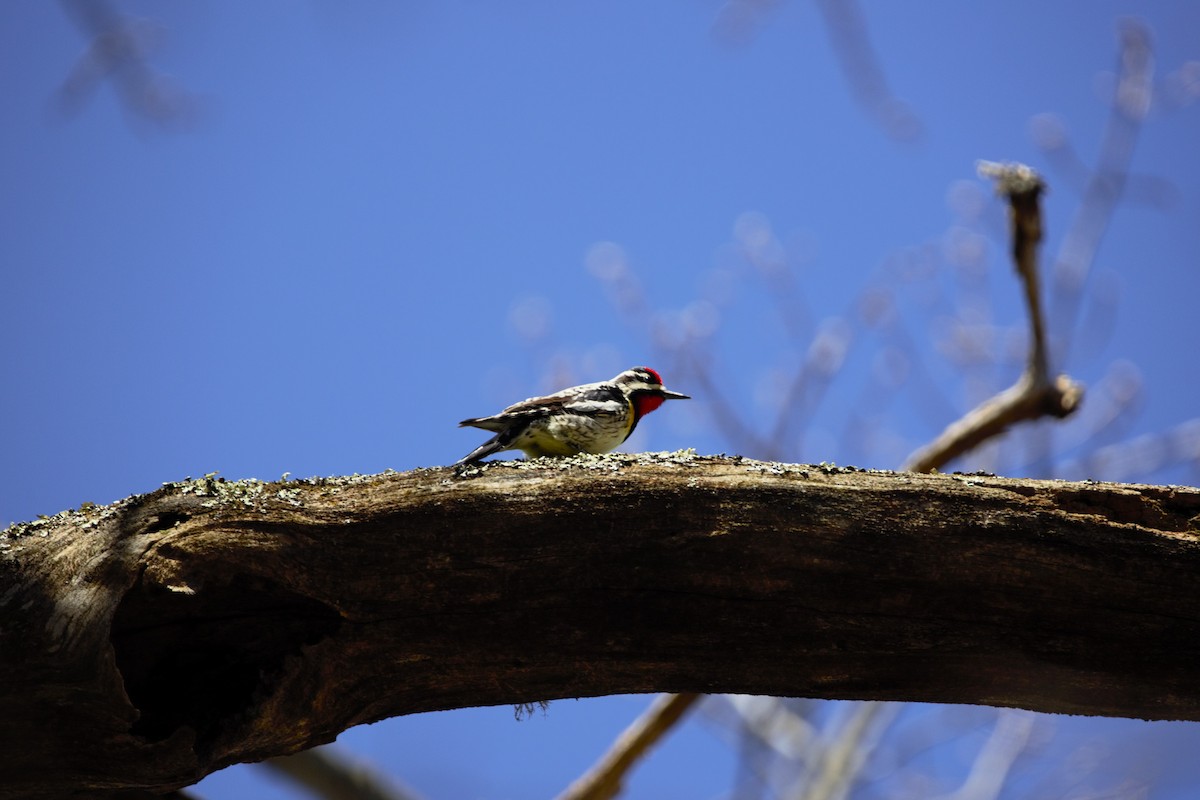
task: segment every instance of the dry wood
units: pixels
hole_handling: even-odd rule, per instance
[[[331,740],[347,726],[418,711],[632,692],[731,692],[794,696],[983,703],[1047,711],[1200,720],[1200,493],[1197,489],[857,471],[677,454],[670,456],[605,456],[489,466],[457,475],[446,469],[285,483],[187,481],[106,507],[92,507],[9,529],[0,541],[0,741],[0,784],[13,796],[63,796],[74,791],[181,787],[226,764],[281,755]]]

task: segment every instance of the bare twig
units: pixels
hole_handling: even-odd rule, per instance
[[[379,774],[365,765],[352,763],[329,746],[309,749],[290,756],[273,758],[263,761],[262,765],[285,775],[325,800],[418,800],[418,796],[410,790],[403,790],[395,786],[392,779]]]
[[[793,435],[791,431],[792,423],[807,418],[815,407],[826,395],[828,390],[844,363],[848,349],[852,346],[853,336],[850,327],[842,322],[842,318],[832,317],[822,326],[822,330],[814,338],[806,356],[799,366],[780,405],[777,419],[769,438],[774,449],[770,457],[777,459],[785,457],[788,449],[786,443]]]
[[[832,800],[845,797],[858,780],[883,732],[888,728],[904,704],[873,701],[839,704],[837,712],[820,724],[810,714],[814,709],[810,702],[803,711],[796,711],[790,703],[779,698],[736,695],[726,697],[728,707],[738,716],[738,728],[784,759],[792,769],[785,770],[791,774],[759,774],[759,779],[770,786],[774,794],[799,800]]]
[[[1042,237],[1040,196],[1045,187],[1041,177],[1026,165],[980,162],[980,175],[997,179],[997,191],[1009,199],[1013,259],[1024,289],[1031,330],[1029,360],[1025,371],[1013,386],[991,398],[946,428],[936,440],[909,457],[903,469],[920,472],[933,471],[1015,424],[1048,416],[1062,419],[1074,412],[1082,400],[1083,387],[1065,375],[1050,378],[1046,328],[1041,307],[1037,249]]]
[[[846,797],[859,774],[878,732],[889,724],[901,704],[873,701],[852,704],[849,717],[822,751],[803,792],[800,796],[803,800],[840,800]]]
[[[1035,723],[1034,715],[1018,710],[1000,709],[991,734],[977,755],[966,779],[957,790],[941,797],[937,800],[993,800],[1000,796],[1008,776],[1017,760],[1028,746]]]
[[[648,752],[703,695],[695,693],[660,694],[650,707],[621,734],[610,749],[593,768],[575,781],[559,796],[558,800],[606,800],[617,796],[621,790],[625,776],[635,763]]]
[[[1111,111],[1105,127],[1095,170],[1091,173],[1076,215],[1066,231],[1053,271],[1052,321],[1056,330],[1054,347],[1056,359],[1065,359],[1078,313],[1080,298],[1102,240],[1128,181],[1128,171],[1142,123],[1150,108],[1154,78],[1154,61],[1150,34],[1145,25],[1133,19],[1123,19],[1119,26],[1120,47]]]
[[[812,707],[812,701],[806,701],[802,711],[797,711],[779,698],[750,695],[725,695],[724,700],[737,719],[736,728],[752,737],[792,761],[805,762],[814,758],[819,737],[816,727],[806,714]]]
[[[890,138],[900,141],[916,141],[922,136],[922,123],[910,107],[891,93],[882,67],[868,38],[865,17],[856,0],[819,0],[816,5],[823,16],[835,52],[855,98],[876,120]]]
[[[713,418],[718,427],[729,441],[740,443],[743,448],[756,455],[760,454],[775,455],[778,446],[761,437],[743,422],[733,402],[726,398],[719,382],[715,380],[708,367],[697,358],[690,357],[686,366],[690,375],[698,386],[710,407]],[[686,357],[693,354],[685,352]]]
[[[165,130],[186,130],[198,122],[200,107],[199,99],[149,63],[147,56],[164,38],[164,28],[154,21],[126,16],[105,0],[59,0],[63,10],[89,40],[87,49],[72,69],[57,93],[56,103],[59,113],[73,115],[104,80],[111,81],[127,111]]]

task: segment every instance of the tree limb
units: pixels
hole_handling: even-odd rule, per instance
[[[448,469],[275,483],[190,480],[105,507],[94,506],[11,528],[0,539],[0,741],[22,743],[0,750],[0,783],[12,796],[43,797],[138,788],[160,791],[185,786],[228,764],[282,755],[329,741],[348,726],[419,711],[633,692],[727,692],[814,697],[981,703],[1045,711],[1200,720],[1200,597],[1200,489],[869,472],[681,455],[613,456],[496,464],[455,475]]]
[[[1045,417],[1063,418],[1073,413],[1082,402],[1084,387],[1064,374],[1051,378],[1045,320],[1042,310],[1037,252],[1043,233],[1040,198],[1045,187],[1041,177],[1026,165],[979,162],[980,175],[997,179],[997,192],[1008,199],[1014,265],[1023,287],[1031,332],[1029,357],[1025,371],[1014,385],[992,397],[950,425],[932,442],[909,456],[903,468],[917,472],[928,472],[937,469],[1018,423]]]

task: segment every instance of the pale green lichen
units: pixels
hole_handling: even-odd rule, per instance
[[[190,479],[172,486],[182,494],[211,498],[200,505],[210,508],[230,503],[239,502],[247,508],[254,508],[262,496],[267,484],[257,479],[247,479],[232,481],[219,477],[215,477],[216,473],[211,473],[200,479]]]
[[[777,462],[769,462],[750,460],[743,460],[744,468],[749,472],[777,475],[799,475],[803,477],[808,477],[810,473],[808,469],[796,465]]]
[[[297,489],[292,489],[284,488],[277,491],[275,496],[284,502],[295,507],[299,507],[303,505],[301,498],[301,492]]]
[[[36,535],[44,538],[49,536],[50,530],[62,526],[72,526],[86,530],[94,527],[118,513],[137,497],[130,496],[109,505],[101,506],[91,502],[83,502],[78,509],[68,509],[52,515],[39,515],[36,520],[14,523],[0,533],[0,550],[10,547],[12,541],[23,537]]]
[[[460,478],[475,477],[483,474],[490,469],[544,470],[566,471],[581,470],[607,472],[618,472],[626,466],[672,465],[683,466],[692,465],[707,457],[698,456],[693,448],[683,450],[657,452],[593,454],[585,453],[569,456],[551,456],[528,459],[499,460],[465,465],[455,468],[455,475]]]
[[[318,477],[290,480],[290,473],[285,473],[280,483],[288,485],[282,487],[257,479],[229,480],[212,471],[201,478],[187,477],[179,481],[169,481],[161,484],[161,490],[204,499],[200,504],[206,508],[215,508],[236,502],[246,508],[257,508],[265,501],[276,500],[295,507],[303,506],[304,493],[300,486],[324,487],[336,494],[342,486],[368,483],[385,477],[399,474],[394,470],[388,469],[375,475],[358,475],[331,477]],[[0,532],[0,552],[11,549],[13,540],[29,536],[47,537],[54,528],[69,526],[87,530],[122,512],[133,502],[143,500],[147,495],[133,495],[107,505],[85,502],[77,509],[65,510],[53,515],[40,515],[36,520],[13,523]],[[427,469],[416,472],[431,472],[435,470]]]

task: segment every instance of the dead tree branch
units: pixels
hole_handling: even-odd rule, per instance
[[[671,456],[611,456],[491,465],[456,478],[448,469],[266,484],[208,479],[169,484],[154,493],[16,526],[0,536],[0,740],[22,744],[0,751],[0,783],[12,797],[50,797],[138,788],[160,791],[186,785],[227,764],[282,755],[329,741],[348,726],[419,711],[633,692],[735,692],[767,695],[979,703],[1047,711],[1200,720],[1200,598],[1200,489],[853,471],[676,454]]]
[[[949,426],[932,442],[909,457],[903,469],[926,473],[937,469],[1018,423],[1045,417],[1063,418],[1074,412],[1082,400],[1083,387],[1063,374],[1051,379],[1046,331],[1041,301],[1037,249],[1042,238],[1040,198],[1045,186],[1037,172],[1024,165],[981,162],[980,173],[997,180],[997,192],[1008,198],[1013,260],[1023,287],[1030,324],[1030,354],[1025,371],[1014,385],[986,401]]]

